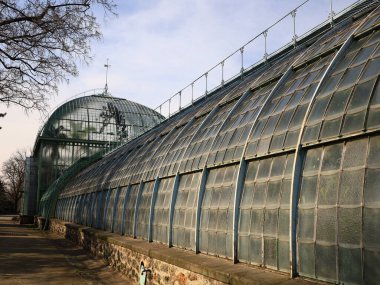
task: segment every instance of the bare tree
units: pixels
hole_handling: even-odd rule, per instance
[[[0,176],[0,214],[8,214],[13,212],[13,204],[10,200],[8,195],[7,195],[5,190],[6,190],[5,184]]]
[[[115,5],[112,0],[27,0],[23,1],[15,0],[0,0],[0,101],[8,105],[15,104],[23,107],[26,111],[31,110],[45,111],[47,106],[47,98],[51,95],[57,93],[57,86],[59,82],[67,81],[69,76],[78,76],[77,61],[88,63],[90,59],[90,41],[101,37],[100,27],[94,14],[94,8],[99,5],[106,15],[115,15]]]
[[[0,118],[1,118],[6,116],[6,113],[0,113]],[[1,129],[2,129],[1,125],[0,128]]]
[[[2,180],[5,187],[4,191],[5,193],[13,203],[14,207],[14,211],[17,212],[18,210],[18,204],[21,197],[23,193],[25,172],[25,162],[26,156],[25,152],[18,151],[13,154],[10,158],[3,163],[2,168]]]

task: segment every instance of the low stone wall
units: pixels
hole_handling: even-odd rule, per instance
[[[273,272],[257,268],[243,264],[233,264],[232,261],[201,254],[197,254],[176,248],[169,248],[165,245],[157,243],[152,243],[115,234],[54,219],[50,219],[50,230],[61,235],[86,249],[93,255],[104,260],[109,265],[137,282],[139,278],[139,273],[140,261],[144,262],[145,267],[149,269],[148,280],[147,284],[160,285],[164,284],[183,285],[211,285],[234,284],[284,284],[305,284],[309,285],[313,283],[307,281],[299,278],[295,279],[290,279],[288,275]]]
[[[111,238],[113,235],[90,228],[81,226],[71,223],[64,222],[59,220],[52,219],[50,222],[50,230],[72,241],[76,244],[91,252],[91,254],[106,261],[108,265],[121,272],[131,279],[137,282],[139,278],[139,273],[140,261],[144,262],[145,267],[151,270],[151,273],[148,273],[148,284],[160,285],[163,284],[188,285],[196,285],[200,284],[211,285],[221,285],[226,283],[215,280],[200,274],[197,274],[179,267],[153,258],[149,256],[149,251],[144,254],[140,253],[139,250],[134,251],[128,248],[119,240]]]

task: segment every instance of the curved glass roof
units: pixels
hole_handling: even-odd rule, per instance
[[[41,130],[40,135],[43,137],[99,141],[127,141],[145,132],[165,119],[164,117],[155,111],[145,106],[125,99],[100,94],[76,98],[65,103],[60,106],[51,114]]]
[[[380,142],[380,10],[378,2],[374,3],[352,16],[353,12],[333,25],[326,26],[297,45],[249,71],[241,78],[237,78],[230,85],[215,91],[141,136],[126,144],[78,174],[76,178],[69,182],[59,199],[56,214],[57,218],[79,222],[69,215],[76,209],[82,209],[78,199],[88,199],[99,208],[94,218],[96,222],[86,220],[86,226],[109,225],[110,219],[114,219],[116,233],[127,235],[216,256],[334,283],[370,283],[366,278],[378,274],[377,261],[380,254],[380,245],[378,240],[380,213],[380,193],[378,189]],[[115,209],[113,217],[109,217],[110,207]],[[354,264],[357,270],[351,270],[347,263]]]

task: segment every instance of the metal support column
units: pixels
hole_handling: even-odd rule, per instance
[[[196,218],[195,237],[195,252],[197,253],[201,252],[199,250],[199,230],[200,224],[201,208],[205,191],[205,188],[207,179],[208,169],[205,167],[204,166],[201,177],[201,182],[199,187],[198,198],[197,209],[196,214]]]
[[[233,262],[236,263],[238,262],[238,233],[239,217],[239,213],[241,197],[244,184],[246,171],[247,163],[245,159],[242,159],[239,166],[237,178],[235,186],[234,200],[233,233]]]
[[[153,188],[153,191],[150,206],[149,218],[148,233],[148,242],[152,242],[153,221],[154,217],[154,208],[156,203],[157,195],[158,190],[160,182],[160,178],[158,177],[156,177]]]
[[[169,217],[168,236],[168,246],[170,247],[172,246],[172,242],[173,224],[173,220],[175,205],[177,197],[179,187],[180,177],[179,173],[177,172],[173,186],[172,197],[169,210]]]

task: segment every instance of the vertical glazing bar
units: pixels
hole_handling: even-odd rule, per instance
[[[196,218],[195,237],[195,252],[198,253],[199,253],[199,234],[200,222],[201,210],[201,206],[203,201],[203,197],[205,192],[205,188],[207,179],[207,173],[208,171],[206,167],[204,167],[202,172],[200,186],[198,194],[198,201],[196,213]]]
[[[141,181],[139,186],[138,195],[136,201],[134,212],[133,230],[133,238],[136,238],[137,230],[137,219],[138,213],[137,215],[139,205],[141,200],[142,193],[144,185],[144,183],[145,182]]]
[[[153,191],[151,200],[149,216],[148,235],[148,242],[152,242],[153,241],[152,238],[153,222],[154,216],[154,209],[157,197],[158,188],[159,188],[160,179],[158,176],[155,180],[153,188]]]
[[[240,163],[238,171],[238,175],[235,187],[234,200],[234,207],[233,228],[233,262],[236,263],[238,262],[238,240],[239,216],[239,212],[241,197],[242,192],[244,184],[247,163],[245,159],[242,159]]]
[[[161,116],[162,114],[162,103],[159,107],[160,111]]]
[[[174,214],[175,205],[177,197],[178,190],[179,188],[180,176],[178,172],[177,172],[174,183],[173,187],[172,196],[171,202],[169,210],[169,220],[168,239],[168,246],[171,247],[172,245],[173,220]]]
[[[222,72],[221,76],[222,74],[221,79],[221,85],[223,88],[224,84],[224,59],[221,63],[221,74]]]
[[[293,10],[291,13],[291,15],[293,19],[293,45],[296,46],[297,37],[296,32],[296,14],[297,10]]]

